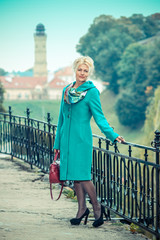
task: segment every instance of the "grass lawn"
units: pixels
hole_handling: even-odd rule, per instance
[[[29,108],[31,112],[30,117],[33,118],[40,120],[46,121],[47,119],[47,113],[51,113],[52,123],[57,123],[58,119],[59,109],[60,105],[60,101],[56,100],[35,100],[25,101],[15,100],[13,101],[4,101],[4,104],[3,104],[6,110],[8,110],[8,106],[11,106],[12,108],[12,113],[13,115],[17,115],[26,116],[26,109]]]
[[[110,125],[113,127],[115,132],[116,132],[125,138],[126,141],[131,142],[137,143],[141,144],[141,140],[143,136],[143,129],[139,129],[133,130],[128,127],[122,125],[119,121],[115,111],[116,95],[115,95],[111,92],[107,90],[101,93],[101,97],[102,109],[105,116]],[[103,135],[95,123],[94,124],[92,119],[92,125],[93,133]]]

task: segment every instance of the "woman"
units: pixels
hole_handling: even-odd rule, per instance
[[[120,142],[125,140],[112,130],[103,114],[100,101],[99,92],[92,82],[87,80],[90,74],[92,73],[94,66],[93,60],[89,57],[84,57],[82,56],[75,60],[73,64],[73,68],[75,73],[76,81],[64,88],[62,98],[57,129],[55,142],[54,145],[55,152],[60,150],[60,180],[70,180],[74,181],[74,186],[78,202],[78,211],[76,217],[70,220],[72,225],[79,225],[82,219],[85,217],[85,225],[87,223],[87,219],[89,214],[89,210],[86,206],[86,201],[85,197],[87,193],[90,198],[93,207],[95,219],[93,226],[97,227],[103,224],[103,214],[105,214],[105,208],[98,203],[95,188],[91,180],[92,150],[92,133],[90,125],[91,116],[93,116],[96,123],[100,129],[112,142],[116,141]]]

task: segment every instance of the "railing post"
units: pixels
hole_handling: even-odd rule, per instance
[[[49,137],[48,135],[49,139],[49,149],[50,161],[50,165],[52,162],[52,146],[51,133],[50,135],[51,129],[51,125],[50,124],[51,120],[50,113],[47,113],[47,119],[48,125],[48,129]]]
[[[11,151],[11,159],[13,162],[13,158],[12,147],[12,113],[11,106],[9,106],[9,117],[10,131],[10,137]]]
[[[158,168],[157,167],[156,176],[156,220],[157,236],[157,240],[160,239],[160,169]],[[160,131],[158,130],[156,130],[155,133],[155,137],[154,142],[156,150],[156,164],[160,165]]]
[[[28,150],[27,158],[27,162],[29,162],[32,170],[33,168],[31,160],[31,155],[30,157],[31,152],[30,139],[30,112],[29,108],[26,109],[27,119],[27,126],[28,130],[27,128],[27,133],[28,137],[27,135],[28,141],[28,147],[27,152]]]
[[[106,181],[107,189],[107,194],[106,192],[107,195],[107,206],[110,206],[110,191],[109,176],[109,155],[107,154],[106,164],[107,166],[106,172],[107,174],[107,179],[106,177],[107,183]],[[106,150],[109,150],[109,145],[110,141],[108,140],[106,140]],[[111,216],[110,211],[108,208],[107,211],[108,219],[111,220]],[[106,189],[104,190],[106,191]]]

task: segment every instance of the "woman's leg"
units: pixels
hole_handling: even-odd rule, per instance
[[[89,196],[92,204],[94,213],[95,219],[98,219],[100,217],[101,213],[101,205],[98,203],[97,198],[96,191],[93,183],[91,182],[93,181],[81,181],[81,184],[85,192],[88,193]]]
[[[78,211],[76,217],[76,218],[80,218],[84,213],[87,207],[86,206],[86,194],[82,185],[80,181],[74,181],[74,187],[76,194],[78,202]]]

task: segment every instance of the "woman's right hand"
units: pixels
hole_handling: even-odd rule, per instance
[[[60,152],[60,150],[58,149],[54,149],[54,154],[56,154],[57,150],[59,154]]]

